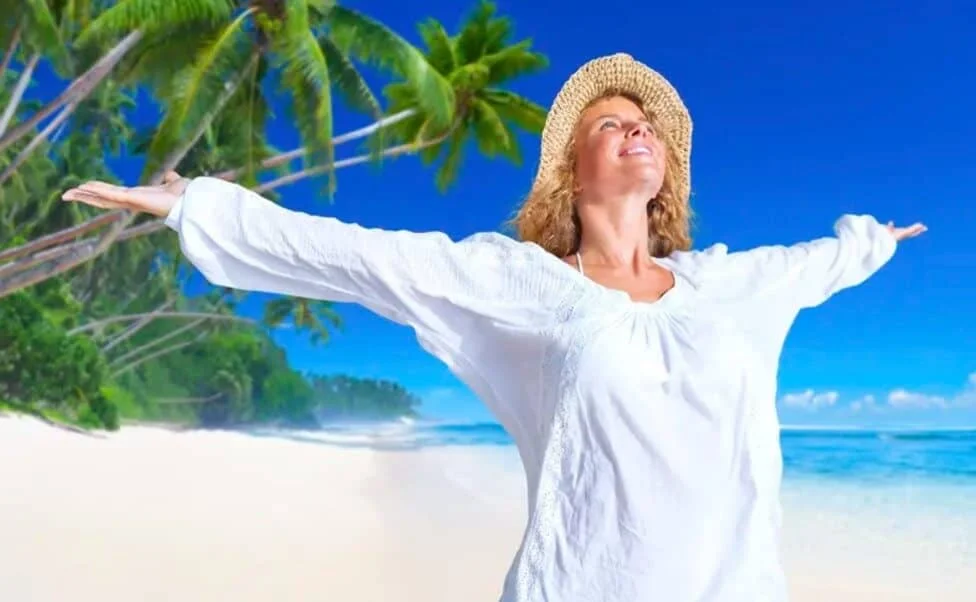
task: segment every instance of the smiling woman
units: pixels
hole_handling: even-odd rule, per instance
[[[846,215],[837,222],[835,236],[789,246],[769,246],[730,254],[723,245],[692,252],[688,235],[691,120],[679,95],[659,73],[620,53],[586,63],[561,89],[546,119],[537,179],[517,220],[522,241],[487,232],[456,243],[443,234],[372,229],[284,209],[239,186],[215,178],[169,179],[164,186],[128,188],[93,182],[67,192],[64,197],[102,207],[135,209],[163,216],[179,236],[183,252],[213,285],[361,304],[387,319],[413,327],[423,348],[441,360],[484,401],[515,441],[528,477],[528,524],[504,584],[502,601],[571,600],[631,601],[636,600],[787,600],[787,589],[779,551],[781,456],[775,403],[777,366],[783,339],[799,311],[822,303],[839,291],[862,283],[891,259],[899,240],[920,234],[924,226],[896,229],[865,215]]]

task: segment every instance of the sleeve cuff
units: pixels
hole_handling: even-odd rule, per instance
[[[199,178],[192,178],[189,183],[165,217],[165,225],[175,231],[179,231],[181,217],[187,200]]]

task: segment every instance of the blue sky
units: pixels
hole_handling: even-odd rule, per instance
[[[931,231],[903,246],[889,265],[865,284],[801,315],[787,341],[780,369],[781,417],[788,424],[874,424],[879,423],[976,424],[976,330],[972,317],[976,304],[976,252],[970,243],[976,220],[976,169],[973,165],[976,47],[971,38],[976,9],[964,2],[913,2],[867,3],[718,3],[685,2],[659,5],[563,0],[552,9],[539,2],[500,2],[499,11],[514,18],[518,38],[529,37],[552,61],[547,71],[513,84],[514,89],[547,106],[566,77],[586,59],[618,51],[628,52],[668,76],[684,97],[695,123],[692,163],[697,248],[724,241],[732,250],[772,243],[790,243],[830,234],[833,221],[843,213],[870,213],[902,224],[925,221]],[[299,184],[282,190],[285,206],[375,227],[444,231],[456,238],[499,228],[527,191],[535,167],[538,139],[525,137],[522,167],[467,154],[459,182],[443,195],[433,185],[433,172],[412,158],[340,171],[338,192],[331,206],[312,186]],[[443,366],[420,350],[410,330],[386,322],[357,307],[342,305],[345,327],[327,347],[314,347],[292,332],[277,334],[295,366],[304,370],[396,379],[424,398],[425,413],[442,419],[491,419],[480,403]],[[350,1],[346,4],[369,13],[416,41],[415,23],[432,15],[454,31],[473,2]],[[365,118],[339,111],[337,133],[365,125]],[[284,147],[296,138],[282,115],[272,137]]]

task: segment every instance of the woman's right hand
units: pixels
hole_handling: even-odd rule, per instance
[[[90,181],[67,191],[61,196],[64,201],[76,201],[100,208],[111,209],[123,209],[148,213],[161,217],[168,215],[170,211],[191,181],[174,172],[168,172],[160,185],[125,187],[99,181]]]

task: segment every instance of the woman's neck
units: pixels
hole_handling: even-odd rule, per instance
[[[647,267],[652,262],[649,246],[647,204],[646,198],[638,198],[596,203],[580,203],[577,209],[581,226],[579,253],[586,263],[595,264],[615,268],[627,266],[635,270]]]

